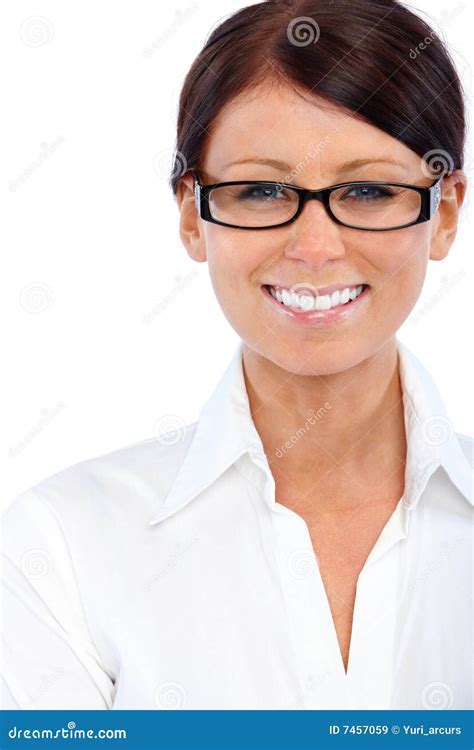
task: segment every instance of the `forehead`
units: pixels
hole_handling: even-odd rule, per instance
[[[286,163],[291,170],[298,163],[300,178],[306,175],[326,177],[336,174],[341,164],[357,159],[389,159],[399,162],[415,175],[420,169],[418,155],[398,140],[376,127],[355,117],[352,113],[322,100],[309,92],[302,92],[301,96],[289,86],[271,86],[244,93],[232,101],[220,114],[213,124],[204,155],[203,166],[206,173],[220,179],[229,174],[249,169],[252,165],[227,167],[231,163],[249,157],[276,159]],[[395,176],[403,175],[400,167],[389,167]],[[267,171],[274,168],[258,166]]]

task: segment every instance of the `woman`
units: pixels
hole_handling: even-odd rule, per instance
[[[473,708],[469,658],[472,648],[471,438],[455,434],[430,374],[395,336],[420,296],[428,262],[445,259],[454,240],[467,182],[463,172],[464,108],[460,82],[445,47],[424,21],[393,0],[346,3],[310,0],[281,3],[270,0],[241,9],[216,27],[187,75],[181,94],[175,167],[170,181],[180,210],[180,236],[192,260],[208,263],[214,290],[226,318],[242,339],[230,364],[199,417],[176,441],[149,440],[82,463],[52,476],[15,499],[4,516],[8,587],[5,608],[4,700],[8,708],[377,708]]]

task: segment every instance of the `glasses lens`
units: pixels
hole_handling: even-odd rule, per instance
[[[211,191],[208,197],[210,210],[213,218],[224,223],[245,227],[256,228],[281,224],[289,220],[296,213],[298,206],[298,194],[290,189],[281,187],[276,184],[267,184],[263,183],[258,185],[247,184],[226,186],[215,188]]]
[[[415,221],[420,214],[421,202],[421,197],[419,193],[409,188],[401,188],[396,186],[375,183],[368,185],[358,185],[346,186],[333,191],[330,196],[330,204],[332,211],[337,218],[345,224],[357,227],[371,229],[382,229],[392,227],[400,227]]]

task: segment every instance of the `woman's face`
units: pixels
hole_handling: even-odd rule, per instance
[[[449,230],[443,230],[439,211],[431,221],[400,230],[377,232],[355,230],[335,224],[318,201],[309,201],[296,221],[286,226],[261,231],[230,228],[195,219],[195,228],[190,230],[191,195],[187,210],[182,211],[181,235],[192,258],[199,261],[207,260],[212,284],[221,307],[231,326],[250,348],[291,373],[321,375],[348,369],[378,351],[399,329],[420,296],[429,257],[440,259],[445,256],[454,237],[451,220]],[[335,108],[302,99],[289,87],[268,87],[253,97],[236,98],[215,122],[200,172],[202,184],[239,180],[266,180],[288,182],[304,188],[316,189],[351,180],[383,180],[426,186],[432,183],[418,155],[390,135]],[[360,299],[343,306],[344,311],[331,321],[326,316],[311,325],[303,325],[265,292],[264,285],[274,285],[289,289],[308,288],[318,291],[327,286],[339,289],[361,285],[369,285]],[[282,162],[282,167],[258,163],[259,158]],[[347,167],[345,163],[365,159],[366,165]],[[246,164],[232,164],[245,159]]]

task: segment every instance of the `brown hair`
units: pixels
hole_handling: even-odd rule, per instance
[[[423,19],[395,0],[287,0],[267,0],[239,10],[228,17],[214,29],[187,74],[180,95],[174,163],[169,183],[175,195],[180,178],[191,169],[199,170],[213,122],[226,105],[238,95],[266,81],[286,81],[298,89],[317,95],[331,104],[341,106],[363,120],[393,136],[422,157],[447,171],[462,168],[465,133],[465,116],[462,86],[450,55],[442,41]]]

